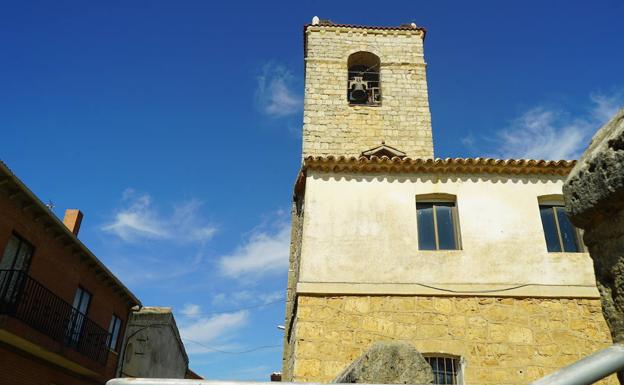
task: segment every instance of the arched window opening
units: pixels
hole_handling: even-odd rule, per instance
[[[347,99],[350,104],[357,105],[381,105],[380,64],[380,58],[373,53],[360,51],[350,55],[348,59],[348,82]]]

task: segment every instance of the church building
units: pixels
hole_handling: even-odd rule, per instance
[[[602,313],[592,265],[578,230],[570,224],[563,209],[562,184],[575,162],[566,160],[457,158],[437,159],[434,154],[423,45],[426,30],[414,24],[386,27],[335,24],[315,18],[304,30],[305,89],[302,166],[294,187],[291,248],[287,298],[283,366],[283,381],[329,382],[376,341],[401,340],[411,342],[432,365],[436,384],[526,384],[612,343]],[[617,383],[613,377],[604,382]]]

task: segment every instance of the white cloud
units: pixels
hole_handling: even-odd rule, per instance
[[[495,133],[493,141],[495,149],[491,155],[496,157],[507,158],[554,159],[577,159],[587,146],[592,136],[607,120],[611,118],[624,102],[624,98],[619,94],[608,96],[596,94],[591,96],[591,107],[584,115],[573,117],[563,111],[541,107],[531,109],[512,122],[510,126]],[[468,148],[474,143],[473,138],[469,136],[462,141]]]
[[[288,223],[280,223],[275,231],[271,232],[263,231],[255,231],[244,244],[236,248],[234,252],[219,258],[219,266],[222,273],[227,276],[235,278],[244,277],[248,279],[258,278],[265,275],[283,272],[287,270],[290,241],[290,227]]]
[[[270,116],[277,117],[291,115],[301,111],[303,104],[303,99],[301,95],[293,90],[295,79],[291,72],[286,69],[283,66],[270,63],[264,66],[262,74],[257,79],[257,87],[255,96],[257,104],[262,112]]]
[[[263,293],[259,294],[261,304],[262,303],[270,303],[281,299],[284,298],[285,294],[285,290],[279,290],[273,292],[267,293]]]
[[[617,94],[609,96],[601,94],[594,94],[590,96],[594,106],[592,113],[595,119],[599,122],[604,123],[611,119],[614,115],[620,108],[624,107],[624,96],[621,94]]]
[[[216,226],[209,224],[205,224],[198,214],[202,203],[194,199],[187,201],[173,207],[171,214],[163,215],[154,208],[150,194],[137,194],[133,189],[126,189],[122,196],[126,206],[116,212],[112,221],[101,228],[105,231],[109,232],[128,242],[136,241],[141,239],[160,240],[171,240],[181,242],[203,242],[209,240],[216,231]]]
[[[193,354],[204,353],[214,353],[214,351],[202,345],[210,346],[216,349],[223,349],[225,341],[238,334],[238,331],[248,323],[249,315],[248,311],[238,311],[238,312],[219,314],[211,317],[201,318],[179,329],[182,340],[186,340],[190,343],[185,343],[188,352]]]
[[[591,133],[592,126],[586,121],[581,120],[571,121],[562,121],[563,117],[557,112],[540,108],[536,108],[527,112],[513,123],[510,127],[499,132],[497,136],[499,143],[499,152],[502,157],[540,159],[570,159],[576,157],[587,142],[587,136]]]
[[[192,318],[198,317],[201,313],[201,308],[199,305],[195,304],[186,304],[181,312],[184,316]]]

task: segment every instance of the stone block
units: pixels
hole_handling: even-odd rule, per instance
[[[351,364],[331,382],[336,383],[369,383],[392,384],[429,384],[433,382],[433,373],[431,367],[413,345],[405,342],[377,342],[372,346],[359,358]]]
[[[605,125],[593,137],[590,145],[569,175],[563,188],[568,216],[573,223],[584,230],[584,240],[593,259],[597,285],[601,295],[602,309],[614,341],[620,343],[624,342],[624,107]],[[585,337],[598,339],[599,331],[584,333]],[[618,376],[620,383],[624,384],[624,372],[619,372]]]

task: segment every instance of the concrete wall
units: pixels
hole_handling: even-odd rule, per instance
[[[591,260],[587,253],[548,253],[538,207],[538,196],[561,194],[563,177],[554,176],[454,175],[349,174],[309,171],[306,182],[304,217],[298,293],[387,294],[446,294],[417,284],[422,283],[453,290],[478,290],[501,289],[528,284],[532,285],[491,295],[598,297]],[[416,195],[444,193],[455,195],[457,200],[462,249],[449,251],[419,251],[416,218]]]
[[[184,378],[188,367],[188,359],[170,308],[150,307],[144,307],[140,311],[136,311],[131,314],[126,332],[122,354],[123,359],[120,364],[118,377],[169,378]]]
[[[338,155],[359,156],[361,152],[379,146],[384,139],[386,144],[405,152],[411,157],[433,157],[431,126],[423,46],[423,32],[419,30],[382,30],[328,26],[308,26],[305,32],[307,36],[303,139],[303,156],[316,155]],[[382,106],[350,106],[346,97],[348,78],[347,62],[349,55],[359,51],[373,52],[381,59],[381,71]]]

